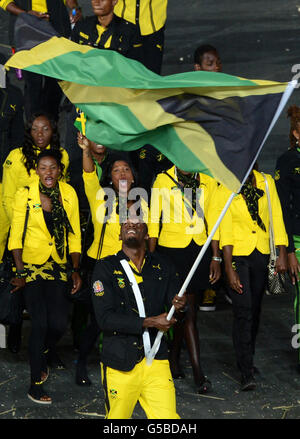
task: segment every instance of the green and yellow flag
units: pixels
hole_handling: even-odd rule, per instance
[[[113,149],[129,151],[151,144],[171,160],[175,165],[186,171],[197,171],[209,174],[233,191],[238,191],[248,170],[254,163],[267,135],[277,119],[293,88],[291,84],[257,80],[250,80],[221,73],[196,71],[166,76],[160,76],[150,71],[137,61],[129,59],[116,52],[109,50],[101,50],[77,44],[65,38],[53,37],[30,50],[22,50],[11,57],[5,65],[57,78],[64,93],[84,114],[86,135],[89,139]]]

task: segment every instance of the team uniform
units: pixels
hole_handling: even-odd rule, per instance
[[[10,151],[3,165],[3,176],[2,185],[0,185],[0,207],[1,205],[0,214],[1,227],[0,232],[0,262],[5,249],[10,225],[12,220],[14,199],[17,190],[22,187],[27,186],[38,179],[35,169],[31,170],[29,176],[24,164],[24,157],[22,152],[22,148],[15,148]],[[67,173],[69,161],[67,152],[61,147],[62,157],[62,162],[64,165],[63,181],[67,179]]]
[[[26,285],[23,291],[23,296],[25,300],[25,305],[31,318],[32,324],[29,342],[29,355],[31,370],[31,382],[38,384],[41,380],[41,373],[44,369],[45,358],[44,354],[45,348],[54,350],[57,342],[62,336],[67,328],[70,303],[66,296],[67,284],[66,266],[68,253],[81,253],[81,238],[78,201],[75,191],[71,186],[64,182],[59,182],[59,191],[61,198],[61,203],[64,209],[70,225],[70,230],[65,227],[62,245],[62,255],[58,250],[54,230],[55,226],[53,212],[49,213],[43,210],[40,200],[40,194],[39,179],[25,188],[20,188],[15,195],[11,228],[8,245],[8,250],[22,249],[22,259],[26,273]],[[28,210],[28,219],[24,243],[22,239],[23,235],[25,219],[27,208]]]
[[[142,57],[140,55],[141,49],[141,43],[137,27],[133,24],[126,21],[121,18],[114,16],[112,20],[107,27],[100,25],[98,18],[95,14],[94,16],[87,17],[76,24],[72,32],[71,38],[75,43],[88,45],[100,49],[107,49],[114,50],[129,58],[138,60]]]
[[[181,191],[178,186],[178,178],[176,177],[175,166],[174,166],[166,172],[158,175],[153,185],[151,202],[150,206],[151,222],[149,225],[149,236],[152,238],[158,238],[158,250],[168,256],[176,266],[181,276],[182,282],[185,280],[195,260],[217,220],[216,214],[218,210],[215,204],[215,195],[217,188],[217,182],[211,177],[201,173],[200,177],[199,190],[201,190],[198,206],[196,210],[184,199]],[[211,260],[211,251],[209,248],[205,253],[203,259],[199,265],[187,289],[189,293],[196,293],[201,290],[205,290],[209,285],[209,268]],[[212,239],[218,240],[218,231]]]
[[[9,152],[9,148],[15,148],[23,144],[24,136],[23,105],[23,97],[21,91],[15,87],[7,83],[7,88],[0,88],[0,182],[2,181],[2,166]],[[1,226],[0,231],[0,262],[1,264],[7,240],[9,227],[9,221],[5,213],[4,209],[0,207],[0,222]],[[2,183],[0,183],[0,206],[2,207]]]
[[[220,239],[219,243],[221,249],[226,246],[232,246],[232,264],[238,275],[243,289],[243,294],[238,294],[234,289],[228,289],[229,294],[232,301],[234,318],[233,325],[233,342],[236,353],[237,362],[243,376],[247,378],[253,374],[253,359],[255,348],[255,343],[258,330],[261,310],[261,304],[267,281],[267,267],[270,255],[269,232],[269,211],[264,179],[261,173],[254,170],[256,184],[255,191],[259,191],[257,220],[252,219],[248,205],[242,194],[236,195],[230,205],[219,227]],[[267,174],[273,217],[274,238],[276,246],[287,246],[288,240],[284,224],[280,202],[273,178]],[[218,204],[220,209],[224,206],[230,195],[230,191],[226,187],[219,185],[217,195]],[[252,200],[248,200],[251,206]]]
[[[288,235],[289,243],[287,249],[288,253],[294,252],[299,263],[300,263],[300,147],[288,150],[278,158],[276,165],[275,178],[278,194],[281,202],[286,230]],[[299,292],[300,282],[298,282],[297,292],[294,303],[295,319],[298,325],[300,322],[300,312],[299,314],[300,303]],[[300,349],[299,351],[299,364],[300,362]]]
[[[92,280],[93,291],[92,300],[98,324],[103,331],[103,344],[101,356],[102,381],[105,393],[106,419],[129,419],[138,400],[145,411],[148,418],[155,419],[179,419],[176,411],[175,390],[169,366],[167,344],[163,336],[160,347],[150,367],[146,363],[143,342],[143,318],[139,316],[137,305],[131,284],[120,262],[123,258],[128,261],[141,291],[146,316],[154,316],[162,314],[170,309],[173,297],[178,293],[180,286],[175,269],[169,262],[157,253],[146,253],[143,265],[140,273],[122,250],[115,255],[107,257],[96,263]],[[150,339],[152,345],[157,333],[157,329],[149,328]]]
[[[149,69],[156,73],[160,74],[162,62],[164,43],[164,36],[165,24],[167,16],[167,8],[168,0],[118,0],[118,1],[114,9],[114,13],[128,21],[135,24],[139,27],[140,34],[142,38],[143,50],[143,54],[142,63]]]

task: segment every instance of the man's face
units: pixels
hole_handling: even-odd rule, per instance
[[[145,241],[148,237],[148,233],[146,224],[139,218],[135,217],[130,217],[121,225],[120,238],[125,245],[130,248],[137,248],[141,246]]]
[[[91,2],[94,14],[98,16],[104,16],[108,15],[112,13],[117,2],[117,0],[91,0]]]
[[[221,72],[222,70],[222,64],[220,58],[216,52],[215,51],[211,51],[203,54],[201,64],[195,64],[195,70],[209,71],[216,72]]]

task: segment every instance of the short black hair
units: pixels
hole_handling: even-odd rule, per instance
[[[111,176],[113,165],[118,161],[123,161],[127,163],[131,170],[134,180],[134,184],[131,186],[134,187],[137,183],[137,173],[135,168],[130,158],[126,153],[118,151],[119,152],[113,152],[109,157],[109,164],[106,172],[106,176],[103,181],[103,187],[105,186],[109,186],[111,182]]]
[[[201,64],[203,55],[208,52],[216,52],[218,55],[218,53],[217,49],[213,46],[209,44],[205,44],[198,47],[196,49],[194,53],[194,63],[197,64]]]
[[[37,167],[40,161],[40,160],[46,157],[50,157],[54,159],[61,170],[62,171],[64,170],[64,166],[62,162],[62,153],[58,150],[50,148],[48,149],[44,149],[42,152],[41,151],[37,157],[36,161],[36,165]]]

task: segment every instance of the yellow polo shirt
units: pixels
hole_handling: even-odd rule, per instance
[[[167,15],[167,8],[168,0],[119,0],[114,8],[114,13],[118,16],[134,24],[138,24],[139,24],[141,35],[148,35],[153,33],[161,29],[164,25],[166,21]],[[136,19],[137,14],[139,18],[138,23],[137,23]],[[139,11],[137,11],[137,4],[139,5],[138,7]]]

